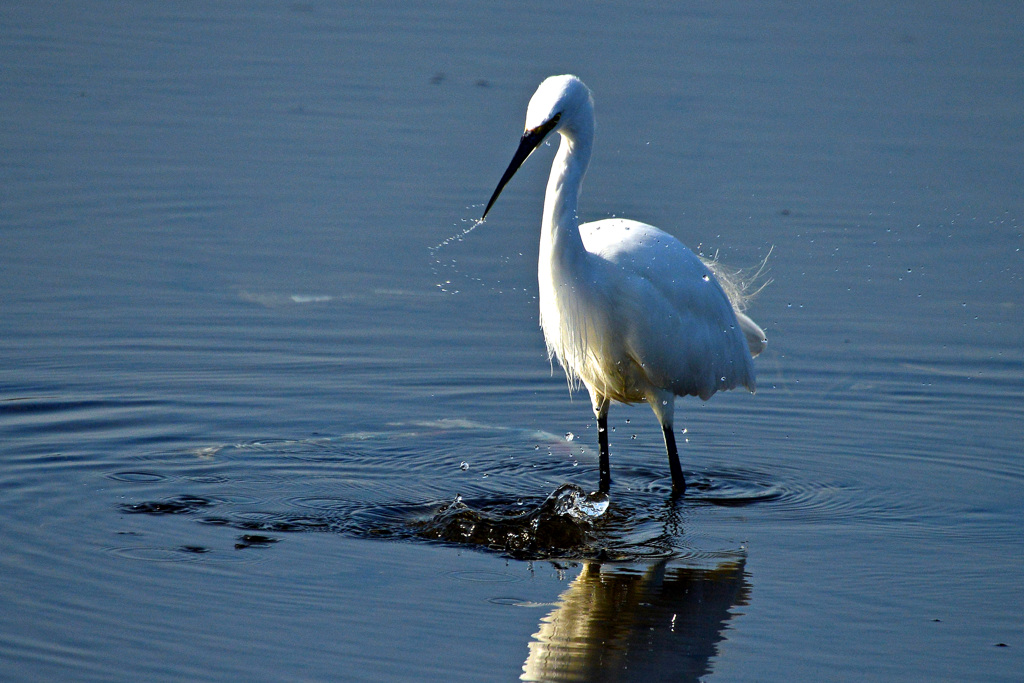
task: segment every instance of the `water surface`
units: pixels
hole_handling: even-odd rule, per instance
[[[0,656],[9,679],[276,680],[1017,680],[1024,665],[1021,423],[1024,418],[1024,201],[1023,12],[1016,2],[969,6],[762,4],[480,7],[458,3],[411,3],[384,11],[373,3],[105,4],[6,3],[0,19],[0,505]],[[584,220],[620,215],[650,222],[731,265],[750,268],[767,258],[770,282],[749,309],[771,340],[758,365],[759,392],[678,401],[678,440],[691,491],[673,501],[659,428],[646,406],[611,409],[613,491],[605,514],[560,528],[556,543],[529,544],[532,516],[567,482],[585,494],[597,485],[596,434],[588,405],[547,362],[536,313],[537,230],[550,149],[531,157],[481,228],[432,250],[473,223],[515,148],[529,96],[547,74],[577,72],[595,92],[599,134],[581,205]]]

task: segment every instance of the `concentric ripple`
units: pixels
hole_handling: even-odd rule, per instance
[[[701,509],[763,506],[767,513],[809,517],[870,511],[870,501],[855,501],[841,485],[785,481],[765,472],[741,468],[711,469],[686,473],[690,484],[685,497],[675,498],[665,474],[653,462],[650,468],[618,466],[610,499],[568,482],[595,478],[593,455],[561,436],[534,431],[509,429],[456,420],[436,422],[395,425],[386,430],[304,440],[267,439],[141,456],[147,463],[146,477],[120,471],[109,478],[130,489],[118,509],[125,514],[188,516],[205,525],[230,527],[263,540],[243,547],[269,547],[277,534],[324,532],[361,538],[438,543],[468,547],[521,559],[595,559],[625,561],[679,557],[693,559],[716,558],[735,550],[735,545],[710,547],[692,521]]]

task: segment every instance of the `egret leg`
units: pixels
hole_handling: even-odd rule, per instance
[[[607,494],[610,489],[611,478],[610,472],[609,444],[607,419],[610,400],[591,390],[591,397],[594,413],[597,419],[598,429],[600,478],[599,483],[599,492]]]
[[[684,495],[686,487],[684,476],[680,465],[674,433],[673,429],[671,425],[663,425],[663,432],[670,468],[674,495]]]
[[[598,423],[600,476],[599,487],[599,492],[608,494],[611,482],[610,471],[609,442],[607,424],[607,409],[597,416]]]
[[[674,495],[684,495],[686,486],[682,470],[679,461],[676,443],[673,428],[673,420],[675,396],[667,392],[655,392],[648,396],[647,401],[655,414],[662,428],[671,474]]]

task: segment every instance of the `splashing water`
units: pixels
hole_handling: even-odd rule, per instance
[[[458,272],[455,259],[443,263],[439,253],[451,245],[462,241],[485,221],[481,219],[462,219],[462,223],[469,223],[469,226],[451,235],[432,247],[428,249],[433,259],[432,270],[433,275],[438,279],[437,286],[442,292],[455,294],[460,291],[453,286],[452,279]],[[441,273],[450,273],[451,277],[446,277]]]
[[[696,561],[735,551],[732,540],[697,538],[684,532],[683,518],[706,507],[739,507],[761,503],[779,510],[835,510],[835,487],[795,487],[781,484],[762,472],[740,470],[693,472],[687,498],[675,499],[664,481],[653,480],[651,471],[620,469],[623,496],[613,506],[607,496],[567,483],[548,489],[550,478],[562,478],[572,472],[562,459],[539,458],[539,466],[507,461],[491,474],[515,474],[510,487],[467,476],[459,467],[464,462],[474,472],[490,435],[504,444],[513,432],[449,421],[380,432],[300,440],[258,441],[205,448],[198,452],[171,452],[154,459],[174,473],[172,477],[129,471],[110,476],[125,488],[118,509],[121,514],[191,517],[201,524],[237,530],[235,548],[268,548],[268,542],[255,543],[254,538],[282,540],[280,534],[319,532],[366,539],[453,544],[521,559],[632,561],[673,557]],[[431,464],[437,480],[390,467],[396,442],[420,443],[426,438],[439,439],[451,430],[451,441],[438,441],[438,450],[447,453],[442,464]],[[283,493],[295,479],[289,465],[296,459],[329,469],[338,479],[326,486],[332,495],[311,495],[303,483],[290,494]],[[247,486],[255,468],[266,468],[258,479],[277,483],[272,501],[264,499]],[[526,430],[519,437],[535,446],[538,433]],[[465,498],[449,493],[453,481],[464,488]],[[546,442],[565,445],[563,435],[547,434]],[[547,495],[523,495],[523,489],[548,491]],[[212,465],[221,473],[214,479],[207,476]],[[395,481],[417,482],[397,489]],[[473,451],[475,460],[461,458]]]
[[[575,484],[563,484],[550,494],[538,508],[523,513],[514,507],[503,507],[489,511],[473,509],[458,497],[431,517],[414,523],[417,535],[427,539],[480,546],[518,558],[540,558],[560,556],[584,549],[590,540],[590,532],[609,509],[608,495],[601,493],[588,494]]]

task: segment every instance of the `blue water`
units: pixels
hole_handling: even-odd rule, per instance
[[[482,7],[468,3],[341,6],[316,2],[234,4],[35,2],[0,7],[0,665],[5,680],[765,680],[1018,681],[1024,666],[1024,467],[1020,454],[1024,420],[1024,51],[1024,11],[1016,2],[964,5],[675,4]],[[529,96],[545,76],[571,70],[595,91],[599,132],[580,207],[585,221],[615,215],[649,221],[730,265],[753,268],[767,258],[767,285],[748,310],[771,340],[757,362],[759,391],[677,401],[677,433],[690,495],[673,502],[659,428],[646,406],[612,406],[612,507],[578,545],[538,553],[425,532],[458,497],[474,525],[527,516],[566,481],[590,490],[597,484],[596,433],[586,395],[571,396],[559,369],[549,367],[537,322],[536,261],[541,196],[552,150],[531,157],[481,228],[434,248],[472,225],[515,149]]]

